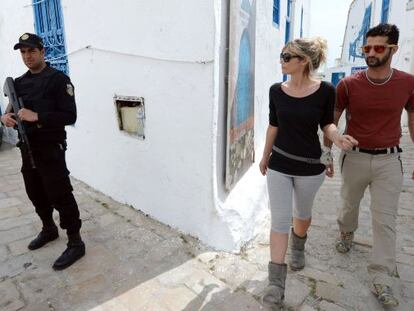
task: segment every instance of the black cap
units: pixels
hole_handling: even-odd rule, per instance
[[[19,42],[13,46],[15,51],[23,46],[33,47],[41,49],[44,47],[42,38],[36,35],[37,34],[28,33],[24,33],[21,37],[20,35]]]

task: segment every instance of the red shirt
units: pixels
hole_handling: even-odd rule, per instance
[[[414,112],[414,76],[405,72],[394,69],[391,79],[382,85],[375,85],[368,81],[365,70],[358,72],[341,80],[337,87],[336,110],[341,112],[346,108],[347,126],[346,133],[352,136],[359,141],[359,147],[372,149],[377,148],[385,148],[398,145],[401,137],[401,115],[404,108],[410,112]]]

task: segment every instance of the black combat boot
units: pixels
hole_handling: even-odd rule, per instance
[[[58,270],[62,270],[68,267],[74,263],[79,259],[85,255],[85,245],[81,238],[79,232],[74,234],[68,234],[68,238],[69,240],[67,244],[67,248],[55,262],[53,265],[53,269]]]
[[[55,224],[54,226],[47,227],[43,227],[43,228],[36,238],[29,243],[28,248],[30,250],[34,250],[40,248],[49,242],[50,242],[58,238],[59,234],[58,233],[58,229]]]

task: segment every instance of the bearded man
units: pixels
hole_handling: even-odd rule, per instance
[[[336,244],[337,252],[346,253],[351,249],[354,233],[358,226],[359,206],[365,191],[368,186],[371,197],[370,209],[372,216],[373,241],[372,254],[368,269],[371,281],[371,289],[381,304],[397,306],[398,301],[393,292],[393,277],[398,276],[396,262],[396,220],[399,197],[403,183],[403,170],[400,154],[402,150],[399,146],[401,134],[401,117],[403,109],[407,111],[410,137],[414,142],[414,76],[391,67],[392,59],[398,49],[399,30],[394,24],[380,24],[366,32],[366,43],[362,48],[368,69],[342,79],[337,87],[337,99],[334,118],[336,125],[343,111],[346,110],[346,133],[359,141],[359,145],[348,151],[342,151],[339,161],[342,178],[342,186],[341,190],[342,204],[338,211],[338,221],[340,232],[340,237]]]

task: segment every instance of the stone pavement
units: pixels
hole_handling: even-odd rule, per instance
[[[50,265],[65,248],[66,239],[63,231],[59,239],[36,251],[28,251],[27,245],[40,229],[41,225],[25,193],[19,169],[20,161],[18,150],[4,144],[0,151],[0,311],[24,310],[29,311],[92,310],[97,311],[156,310],[204,310],[263,310],[259,302],[259,296],[266,284],[269,249],[268,240],[269,220],[265,221],[259,235],[238,254],[215,252],[194,239],[155,221],[130,207],[116,202],[74,179],[75,196],[79,203],[83,220],[83,234],[87,247],[87,255],[70,268],[60,272],[53,271]],[[362,203],[359,228],[356,235],[357,244],[349,254],[343,255],[336,253],[333,246],[337,235],[336,208],[339,203],[340,176],[337,172],[333,179],[327,179],[316,198],[312,225],[306,251],[307,267],[301,271],[288,273],[285,310],[325,310],[329,311],[352,310],[395,310],[382,308],[367,288],[368,282],[366,267],[371,251],[371,231],[368,192]],[[405,132],[402,145],[405,151],[402,156],[406,172],[398,219],[398,235],[397,254],[400,279],[396,280],[401,304],[396,310],[414,310],[414,182],[409,178],[414,166],[414,149]]]

